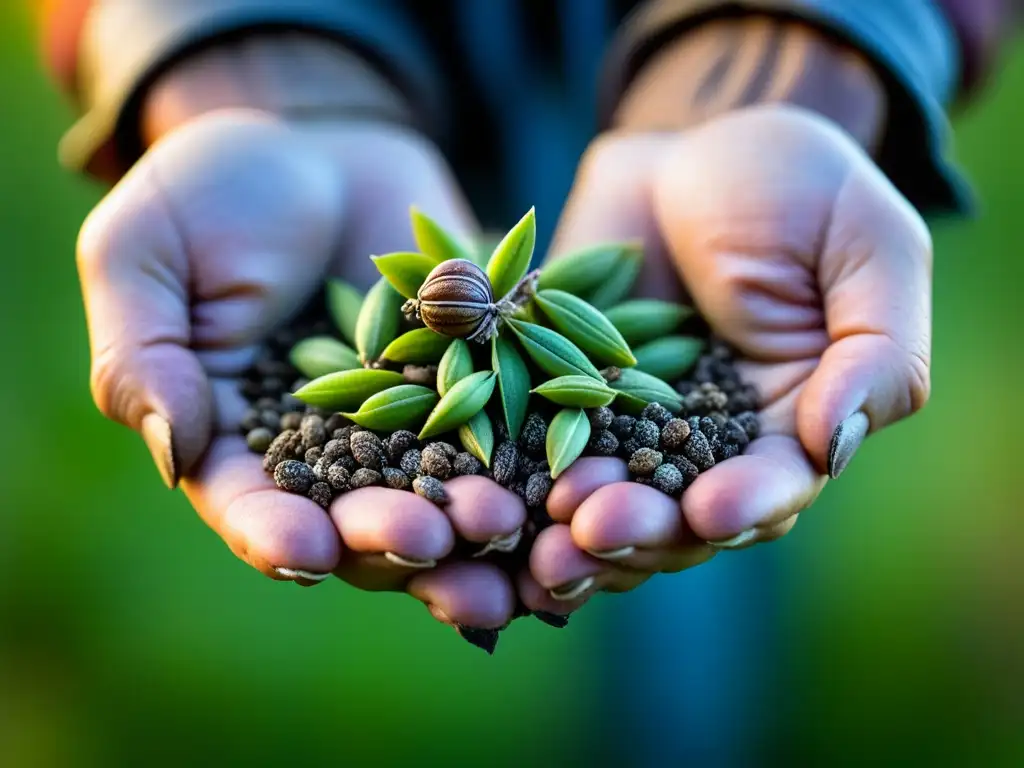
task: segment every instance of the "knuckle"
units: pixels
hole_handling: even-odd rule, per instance
[[[927,403],[930,398],[931,390],[930,361],[927,354],[917,350],[906,350],[906,358],[908,381],[908,396],[911,414],[921,410]]]
[[[90,387],[93,399],[100,413],[106,418],[128,424],[131,420],[131,415],[125,412],[126,401],[121,394],[127,389],[123,370],[120,361],[121,357],[114,348],[97,351],[93,358],[90,371]]]

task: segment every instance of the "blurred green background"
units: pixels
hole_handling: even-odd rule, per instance
[[[266,580],[238,561],[195,517],[181,494],[163,491],[140,439],[100,418],[89,398],[86,335],[73,258],[76,230],[102,190],[59,169],[54,147],[71,114],[40,72],[25,20],[4,3],[0,18],[0,245],[6,276],[0,283],[1,394],[6,431],[0,446],[0,766],[79,766],[217,764],[577,764],[600,732],[594,710],[600,680],[613,674],[617,660],[601,656],[596,638],[612,597],[599,599],[560,633],[532,621],[514,624],[492,659],[461,641],[408,598],[363,594],[334,583],[310,591]],[[1024,765],[1024,572],[1019,553],[1024,506],[1019,477],[1024,346],[1021,342],[1024,232],[1024,56],[1015,57],[983,98],[956,123],[957,156],[976,184],[983,206],[979,221],[936,227],[934,397],[924,414],[868,442],[852,466],[777,549],[786,569],[778,602],[784,653],[759,662],[775,682],[758,707],[763,742],[749,746],[766,763]]]

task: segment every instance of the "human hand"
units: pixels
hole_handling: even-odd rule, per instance
[[[90,332],[93,394],[102,413],[142,433],[168,486],[180,484],[191,503],[238,557],[271,578],[312,586],[332,573],[360,589],[406,591],[427,604],[438,619],[483,628],[505,625],[514,607],[514,588],[497,567],[477,561],[431,567],[452,550],[457,534],[476,543],[511,534],[524,523],[525,511],[519,498],[485,478],[463,477],[446,484],[451,501],[444,512],[414,494],[382,488],[360,489],[337,498],[328,514],[309,499],[278,491],[237,431],[246,404],[238,391],[238,378],[252,362],[263,338],[302,307],[332,273],[364,287],[377,277],[367,254],[412,248],[407,240],[409,205],[416,203],[451,230],[470,233],[475,225],[442,159],[430,144],[407,130],[379,125],[325,124],[299,127],[254,111],[220,110],[192,119],[160,139],[87,218],[79,241],[79,267]],[[385,551],[424,567],[404,567],[384,558]]]
[[[628,482],[625,464],[618,459],[582,458],[557,481],[548,499],[548,511],[558,523],[540,534],[531,556],[532,594],[554,590],[566,598],[565,611],[579,607],[593,592],[631,590],[655,573],[677,571],[705,562],[721,550],[743,548],[782,537],[819,494],[828,477],[839,477],[867,432],[874,432],[919,410],[929,395],[932,253],[928,230],[916,212],[851,138],[817,115],[787,106],[766,106],[736,111],[682,134],[611,135],[596,142],[581,167],[553,251],[565,251],[597,241],[642,237],[650,256],[638,292],[663,298],[679,297],[679,278],[714,331],[746,357],[740,372],[762,394],[762,435],[741,455],[701,474],[678,502],[652,488]]]

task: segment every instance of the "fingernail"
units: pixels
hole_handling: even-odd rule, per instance
[[[275,567],[274,570],[283,577],[290,579],[302,579],[315,582],[323,581],[329,577],[331,573],[318,573],[307,571],[300,569],[294,569],[279,567]]]
[[[862,411],[858,411],[840,423],[833,434],[830,445],[828,459],[828,474],[833,479],[838,478],[846,468],[867,434],[869,427],[869,421],[867,415]]]
[[[444,624],[455,626],[455,623],[449,618],[447,614],[435,605],[427,605],[428,609],[432,616],[438,621]]]
[[[141,424],[141,434],[155,462],[164,482],[169,489],[174,489],[178,483],[178,464],[174,454],[172,429],[167,420],[155,413],[150,413],[143,417]]]
[[[511,534],[495,537],[490,540],[481,550],[473,555],[473,557],[481,557],[492,551],[496,551],[504,553],[511,553],[517,548],[522,538],[522,528],[519,528]]]
[[[561,615],[544,611],[536,611],[533,615],[542,622],[550,626],[561,629],[566,627],[569,621],[569,615]]]
[[[460,636],[468,642],[477,647],[483,650],[490,655],[493,655],[498,641],[499,630],[495,629],[483,629],[470,627],[460,624],[456,624],[455,627]]]
[[[750,529],[739,534],[729,539],[716,541],[707,542],[714,547],[722,549],[734,549],[745,545],[756,539],[758,533],[756,529]]]
[[[576,599],[582,595],[595,584],[595,579],[592,575],[585,578],[576,580],[560,586],[548,591],[553,599],[561,601],[571,601]]]
[[[616,549],[610,550],[587,550],[588,553],[594,557],[608,561],[616,561],[625,559],[632,556],[636,551],[636,547],[632,546],[627,546]]]
[[[407,558],[391,552],[385,552],[384,557],[391,562],[404,567],[424,569],[432,568],[436,566],[436,560],[430,559]]]

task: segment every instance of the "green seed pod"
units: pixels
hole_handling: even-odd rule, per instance
[[[433,390],[418,385],[402,384],[377,393],[364,401],[356,412],[342,413],[346,418],[367,429],[378,431],[390,431],[413,428],[419,425],[438,401],[438,396]]]
[[[404,379],[402,375],[391,371],[359,368],[329,374],[313,380],[295,392],[294,396],[306,404],[325,409],[339,411],[358,407],[367,398],[379,392],[403,383]]]
[[[433,409],[419,434],[421,440],[456,429],[482,410],[492,395],[496,384],[496,374],[492,371],[482,371],[470,375],[456,382],[441,399]]]
[[[414,206],[410,210],[413,236],[417,246],[423,254],[434,260],[435,264],[450,259],[464,259],[476,262],[476,250],[463,243],[431,218]]]
[[[622,369],[618,378],[608,385],[618,393],[615,404],[630,413],[637,413],[652,402],[657,402],[671,412],[678,413],[682,407],[682,398],[674,389],[662,380],[634,368]]]
[[[548,289],[537,292],[534,300],[536,304],[547,317],[554,328],[599,362],[608,365],[627,367],[635,365],[636,360],[628,344],[612,323],[597,309],[582,299],[560,290]]]
[[[356,343],[355,331],[359,314],[364,300],[363,294],[353,286],[343,280],[331,279],[327,281],[326,292],[326,298],[329,312],[337,328],[345,340],[352,344]]]
[[[503,336],[496,336],[493,341],[492,352],[492,368],[498,375],[502,411],[509,434],[513,441],[518,438],[527,414],[531,386],[530,375],[527,365],[513,344]]]
[[[377,360],[384,349],[397,335],[400,325],[402,303],[402,297],[385,278],[380,278],[368,292],[361,308],[355,329],[356,345],[361,361],[365,364]]]
[[[491,421],[486,412],[481,410],[466,423],[460,426],[458,430],[459,439],[464,448],[482,462],[486,468],[490,469],[490,461],[494,446],[494,435]]]
[[[661,338],[674,332],[688,318],[693,314],[692,308],[681,304],[651,299],[635,299],[616,305],[603,312],[607,318],[616,328],[630,345],[638,346],[652,340]]]
[[[496,311],[489,281],[481,269],[471,261],[460,259],[453,259],[440,264],[432,270],[417,294],[416,311],[426,326],[440,334],[451,337],[472,340],[480,336],[485,341],[493,330]]]
[[[590,438],[591,432],[590,422],[585,412],[577,408],[569,408],[558,411],[548,428],[546,440],[546,453],[552,479],[556,479],[566,469],[582,454]]]
[[[694,366],[705,348],[704,342],[698,338],[679,336],[668,336],[650,341],[636,349],[635,354],[637,361],[635,368],[665,381],[678,381]]]
[[[440,395],[444,396],[456,382],[473,373],[473,361],[468,343],[461,339],[454,339],[450,344],[439,362],[437,374],[437,388]]]
[[[536,239],[536,226],[535,209],[531,208],[527,213],[505,236],[494,251],[487,263],[487,274],[496,297],[503,298],[512,291],[527,273],[534,251]]]
[[[604,383],[588,376],[580,376],[573,375],[559,377],[546,382],[531,391],[558,405],[576,408],[595,408],[608,405],[615,399],[617,392],[609,387]]]
[[[449,337],[443,336],[427,328],[418,328],[401,335],[389,344],[381,354],[381,358],[396,363],[428,364],[438,362],[441,358],[452,341]]]
[[[539,367],[551,376],[584,375],[601,380],[600,373],[583,352],[574,344],[559,333],[535,324],[510,319],[506,322],[516,335],[524,349]]]
[[[603,284],[613,279],[616,271],[624,267],[629,268],[637,253],[642,260],[642,251],[639,243],[611,243],[581,249],[554,259],[543,266],[540,272],[537,286],[539,290],[555,289],[564,291],[588,300],[591,294]]]
[[[314,379],[334,372],[355,369],[361,367],[357,353],[345,344],[330,336],[308,337],[298,343],[290,350],[289,359],[293,366],[309,379]]]
[[[416,296],[419,289],[433,268],[439,263],[430,257],[420,253],[401,252],[376,256],[370,256],[378,270],[400,294],[407,298],[412,298]]]

